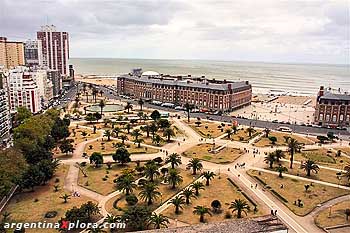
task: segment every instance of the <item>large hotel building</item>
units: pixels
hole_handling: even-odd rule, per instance
[[[236,82],[224,80],[206,79],[203,75],[202,77],[182,76],[175,76],[165,75],[152,71],[146,71],[141,74],[141,70],[133,70],[132,73],[118,77],[117,82],[117,89],[118,93],[132,96],[135,98],[140,98],[153,100],[180,105],[187,103],[193,104],[197,107],[205,108],[209,110],[213,110],[230,111],[250,104],[252,96],[252,88],[248,81],[238,81]]]
[[[315,120],[314,118],[315,124],[325,126],[336,127],[340,126],[341,127],[345,127],[350,125],[350,93],[341,93],[338,89],[337,91],[326,89],[322,86],[321,86],[317,96],[315,111]]]
[[[6,69],[9,69],[14,67],[23,65],[25,64],[24,53],[24,46],[23,42],[8,41],[6,37],[0,37],[0,66],[2,66]]]

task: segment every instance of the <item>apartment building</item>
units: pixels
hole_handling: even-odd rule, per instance
[[[25,65],[24,52],[24,46],[23,42],[8,41],[6,37],[0,37],[0,66],[2,66],[7,69],[14,68],[14,67],[19,66]]]
[[[9,132],[11,127],[11,119],[9,107],[9,99],[7,85],[7,76],[4,72],[0,70],[0,139],[3,139],[9,136]]]
[[[26,66],[31,67],[43,67],[43,60],[42,49],[42,45],[40,40],[27,40],[24,44],[24,50],[25,62]]]

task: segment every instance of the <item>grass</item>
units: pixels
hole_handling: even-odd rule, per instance
[[[191,119],[189,124],[186,119],[185,123],[186,123],[195,131],[200,135],[205,138],[215,138],[220,136],[224,134],[226,129],[228,129],[230,128],[229,124],[225,123],[224,127],[223,125],[222,127],[221,123],[215,122],[205,121],[201,121],[200,120],[201,124],[199,127],[194,123],[198,121],[194,119]]]
[[[322,169],[322,168],[316,173],[311,172],[311,176],[310,177],[306,176],[306,171],[305,173],[304,169],[300,168],[300,164],[294,163],[293,165],[293,169],[289,168],[290,163],[288,162],[281,162],[281,164],[287,168],[288,168],[288,170],[287,174],[303,177],[305,178],[318,180],[335,184],[346,185],[344,186],[348,185],[347,179],[344,177],[340,177],[343,178],[339,181],[336,174],[337,172],[332,170],[326,169]],[[275,166],[273,170],[275,171]]]
[[[253,177],[256,176],[263,181],[269,186],[283,197],[288,200],[288,204],[283,202],[291,211],[300,216],[304,216],[311,212],[316,206],[322,203],[340,196],[345,195],[350,191],[341,189],[314,183],[307,193],[305,190],[304,185],[310,184],[310,182],[292,178],[284,177],[279,179],[277,175],[264,172],[259,172],[255,170],[250,170],[246,173]],[[302,199],[303,207],[299,207],[293,203],[298,199]],[[280,186],[283,185],[283,188]]]
[[[255,129],[255,133],[254,131],[251,136],[246,132],[246,128],[239,128],[241,129],[237,130],[236,134],[232,134],[230,137],[230,139],[226,136],[223,138],[227,140],[239,141],[243,142],[247,142],[251,139],[255,137],[263,131]]]
[[[300,153],[295,154],[295,160],[302,161],[309,159],[319,163],[319,165],[326,166],[334,168],[342,169],[347,163],[350,164],[350,158],[344,156],[336,157],[336,153],[332,150],[323,148],[319,148],[319,149],[308,150],[304,150]]]
[[[60,165],[56,173],[55,177],[50,180],[47,185],[43,186],[36,187],[34,192],[28,192],[17,194],[13,197],[7,206],[4,211],[9,212],[10,214],[10,221],[19,222],[44,222],[42,221],[51,222],[56,222],[64,216],[66,211],[71,208],[75,206],[79,206],[84,203],[92,200],[83,196],[77,197],[70,197],[67,203],[63,203],[63,200],[59,197],[66,193],[66,194],[70,194],[69,192],[63,190],[64,183],[63,182],[66,175],[68,171],[68,166],[64,165]],[[44,215],[49,211],[57,211],[58,213],[56,217],[52,218],[44,218]],[[57,232],[57,230],[53,229],[35,229],[35,232]],[[54,185],[60,184],[60,188],[58,192],[54,192]],[[57,183],[54,182],[57,177],[61,181]]]
[[[298,135],[288,134],[290,133],[273,132],[269,132],[269,137],[273,136],[277,138],[277,140],[275,144],[275,146],[286,146],[287,144],[283,136],[288,136],[295,139],[300,143],[307,144],[305,145],[310,145],[314,144],[314,140],[309,139]],[[254,145],[258,147],[265,147],[270,146],[272,145],[270,140],[264,136],[262,137],[261,137],[259,141],[257,141]]]
[[[70,127],[69,129],[71,133],[69,139],[74,139],[74,143],[77,144],[81,143],[81,142],[96,138],[101,136],[102,135],[98,132],[97,131],[94,135],[93,132],[93,130],[91,129],[79,127],[79,128],[74,127]],[[87,134],[85,137],[81,134],[84,130]],[[75,132],[75,137],[73,132],[73,131]]]
[[[243,154],[243,153],[244,152],[239,149],[227,147],[224,148],[217,153],[215,154],[208,151],[213,147],[212,144],[199,144],[182,153],[184,156],[194,158],[199,158],[199,159],[215,163],[231,163],[233,162]]]
[[[174,206],[172,205],[161,213],[173,219],[177,219],[182,222],[190,224],[199,224],[199,216],[193,214],[194,207],[199,205],[204,206],[211,208],[211,202],[214,200],[219,200],[223,210],[219,213],[213,213],[212,216],[206,215],[204,219],[208,222],[217,222],[225,220],[225,212],[227,211],[232,212],[229,209],[229,204],[236,199],[241,199],[246,200],[250,207],[251,211],[249,211],[247,216],[242,213],[243,217],[255,217],[263,214],[263,210],[259,210],[259,205],[258,208],[258,212],[256,213],[253,212],[254,206],[239,192],[237,188],[232,185],[227,179],[227,175],[223,174],[216,177],[211,181],[209,186],[205,186],[205,190],[201,190],[198,199],[192,199],[190,205],[184,205],[182,211],[178,215],[174,213]]]
[[[341,150],[341,151],[349,156],[350,154],[350,146],[346,146],[348,147],[340,147],[334,148],[336,151]]]
[[[86,144],[85,149],[84,147],[84,152],[90,154],[96,151],[100,152],[104,155],[109,155],[113,153],[115,153],[116,149],[117,148],[113,147],[113,143],[122,142],[119,140],[113,140],[109,141],[105,140],[104,141],[98,140],[99,141],[94,141],[90,143]],[[149,147],[141,146],[139,149],[134,143],[130,142],[126,142],[126,146],[130,154],[141,154],[139,153],[149,154],[158,153],[159,151],[160,150]],[[90,146],[92,146],[92,149],[89,149]]]
[[[194,180],[198,178],[198,175],[194,176],[188,171],[181,169],[177,168],[183,178],[183,182],[178,186],[174,189],[171,189],[170,185],[162,184],[160,184],[160,179],[157,179],[156,182],[157,183],[159,188],[158,191],[162,193],[162,194],[161,198],[157,199],[151,206],[149,206],[151,210],[154,210],[184,188],[185,187],[192,183]],[[113,204],[116,199],[121,198],[121,199],[118,203],[118,207],[122,208],[127,208],[127,204],[125,200],[125,195],[123,194],[110,199],[106,204],[106,210],[111,213],[117,215],[122,213],[122,212],[114,208],[113,209]],[[142,199],[141,201],[138,195],[141,189],[137,188],[134,192],[138,198],[139,199],[138,204],[139,205],[146,205]]]
[[[345,211],[346,209],[350,209],[350,200],[348,200],[336,204],[332,206],[331,211],[331,215],[329,215],[330,211],[329,212],[330,209],[328,208],[321,211],[315,218],[315,223],[322,228],[335,226],[340,225],[350,224],[350,217],[348,221],[346,219]]]
[[[84,176],[80,170],[79,174],[78,183],[79,185],[86,188],[101,194],[103,195],[107,195],[112,192],[116,190],[115,185],[113,181],[120,175],[121,175],[124,169],[131,169],[133,170],[136,166],[136,162],[132,162],[122,166],[118,164],[114,164],[109,170],[106,165],[97,168],[94,166],[90,166],[90,165],[85,168],[85,172],[87,173],[88,177],[84,177]],[[104,177],[107,180],[103,180]],[[142,167],[142,162],[141,165]]]

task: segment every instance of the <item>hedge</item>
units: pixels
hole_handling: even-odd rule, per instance
[[[286,199],[277,192],[275,190],[271,189],[271,192],[276,196],[283,201],[283,202],[288,203],[288,200]]]

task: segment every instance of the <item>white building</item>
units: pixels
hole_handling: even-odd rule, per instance
[[[25,62],[26,66],[33,67],[43,67],[43,60],[42,45],[40,40],[27,40],[24,44],[24,52]]]
[[[0,138],[2,139],[6,138],[9,134],[9,131],[11,127],[11,118],[9,108],[9,99],[7,85],[6,74],[0,70]]]
[[[11,70],[8,76],[9,94],[10,111],[15,112],[17,108],[22,106],[28,108],[32,113],[36,113],[41,111],[41,106],[40,89],[36,83],[33,77],[33,73],[29,71],[29,69],[25,67],[17,67]],[[38,79],[38,75],[36,78]]]

